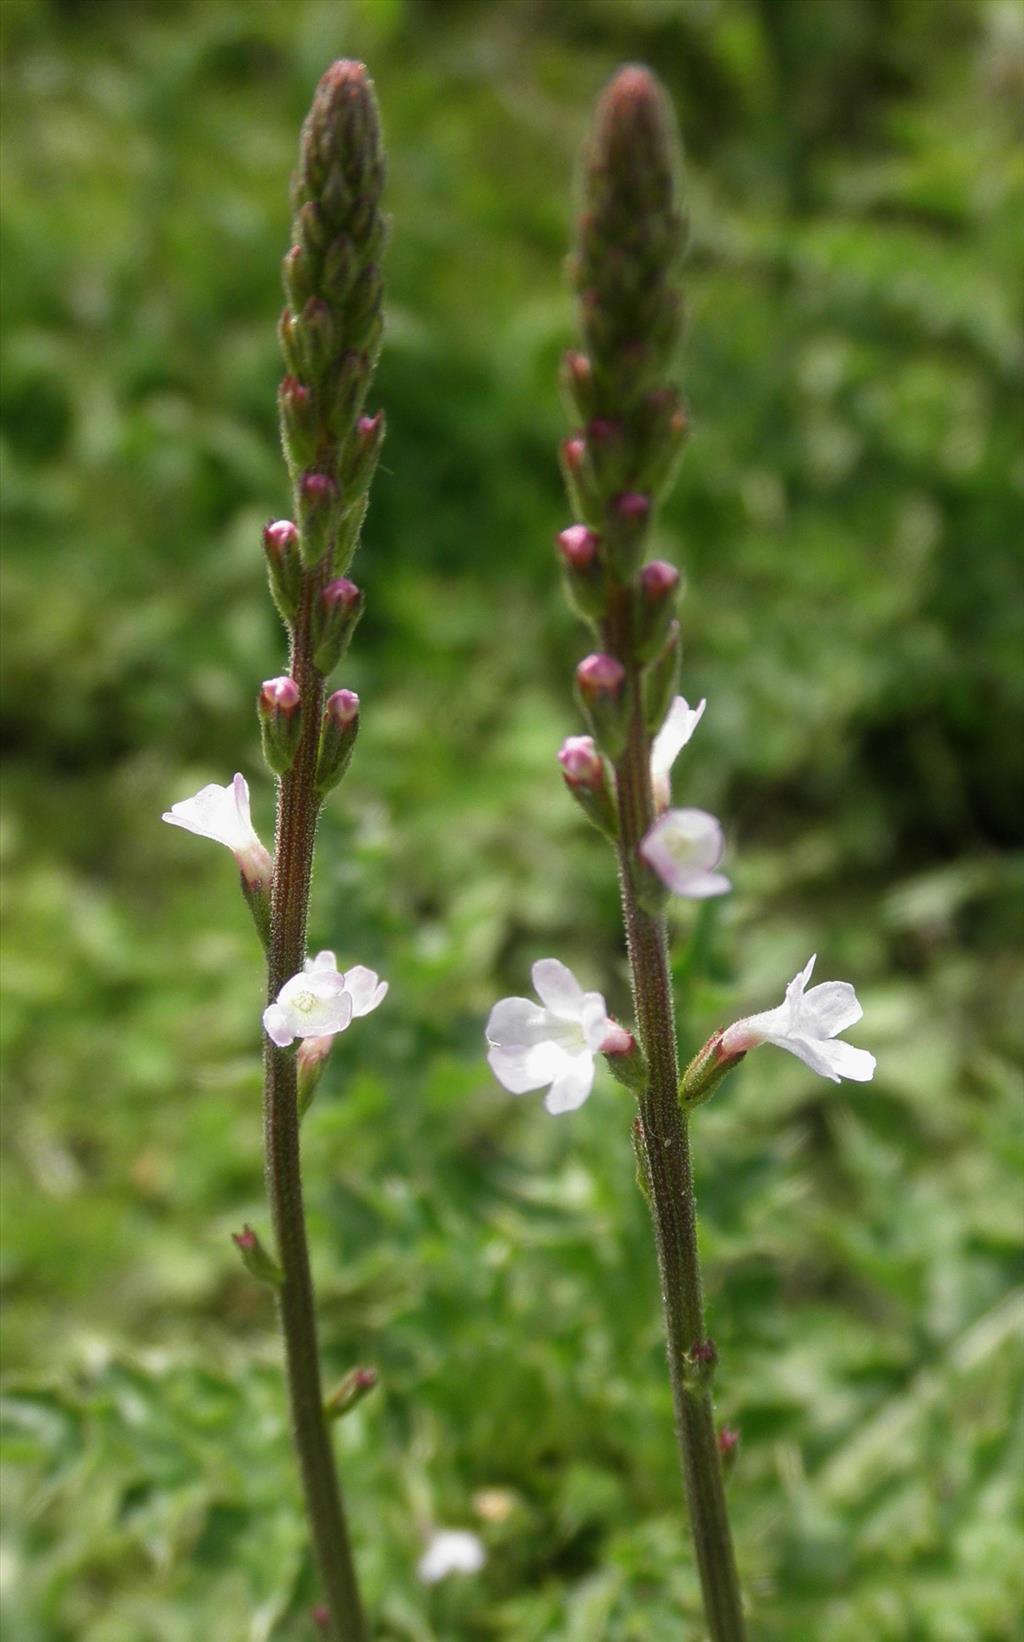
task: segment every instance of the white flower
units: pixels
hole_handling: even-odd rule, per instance
[[[667,809],[671,801],[670,774],[678,754],[690,740],[706,708],[706,699],[702,699],[692,710],[683,696],[676,696],[660,729],[654,739],[651,750],[651,775],[655,806],[658,812]]]
[[[357,1018],[366,1015],[377,1008],[389,991],[389,982],[379,980],[377,973],[363,966],[357,965],[343,972],[345,988],[352,1000],[352,1017]],[[334,951],[323,950],[312,959],[307,959],[304,967],[307,975],[339,974]]]
[[[264,1028],[273,1042],[280,1047],[287,1047],[297,1038],[305,1039],[333,1035],[345,1030],[353,1018],[353,1001],[345,986],[345,976],[335,972],[309,974],[304,971],[290,978],[282,987],[275,1002],[269,1005],[263,1013]]]
[[[284,984],[275,1002],[264,1011],[263,1024],[272,1041],[280,1047],[287,1047],[296,1037],[304,1040],[326,1038],[345,1030],[354,1018],[368,1014],[380,1004],[388,990],[388,983],[380,981],[376,973],[358,964],[344,973],[338,970],[333,952],[325,950],[305,962],[304,969]],[[308,1059],[325,1058],[326,1046],[320,1045],[308,1055]]]
[[[871,1053],[837,1040],[837,1035],[860,1020],[863,1012],[851,984],[837,981],[821,983],[806,991],[817,957],[812,955],[805,967],[787,987],[784,1002],[773,1009],[740,1020],[727,1029],[721,1039],[720,1052],[725,1055],[737,1055],[766,1042],[788,1050],[819,1075],[837,1082],[844,1078],[856,1081],[871,1081],[876,1063]]]
[[[272,870],[271,857],[252,826],[248,785],[241,773],[236,773],[230,786],[207,785],[192,797],[175,803],[162,817],[163,821],[225,845],[232,851],[245,878],[250,885],[268,885]]]
[[[434,1584],[452,1574],[473,1574],[481,1571],[486,1559],[484,1546],[478,1537],[469,1530],[439,1529],[433,1535],[418,1565],[418,1576],[425,1584]]]
[[[542,959],[532,966],[533,983],[541,1004],[517,996],[497,1001],[487,1022],[488,1061],[496,1077],[509,1092],[517,1094],[551,1085],[544,1102],[548,1111],[557,1114],[576,1109],[587,1099],[594,1079],[594,1058],[614,1025],[608,1018],[604,998],[597,992],[584,992],[570,970],[556,959]]]
[[[700,809],[668,809],[652,826],[640,844],[640,854],[673,893],[686,898],[701,899],[720,895],[731,890],[731,881],[717,870],[724,853],[724,839],[721,826],[715,817]]]

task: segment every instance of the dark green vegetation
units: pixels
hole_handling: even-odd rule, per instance
[[[866,1009],[854,1038],[880,1057],[875,1084],[834,1088],[769,1048],[755,1054],[693,1123],[711,1327],[722,1355],[719,1412],[744,1433],[731,1499],[757,1636],[767,1642],[1008,1642],[1015,1632],[1021,1457],[1014,1262],[1020,1234],[1020,734],[1021,266],[1023,26],[1017,6],[953,0],[645,0],[65,3],[6,0],[5,282],[6,1094],[7,1623],[18,1642],[284,1642],[309,1636],[310,1583],[268,1298],[242,1270],[228,1235],[247,1218],[263,1230],[258,1052],[261,966],[227,853],[159,824],[168,802],[243,768],[264,830],[272,795],[259,763],[254,690],[284,659],[261,580],[260,524],[287,504],[275,427],[277,280],[299,124],[320,71],[336,54],[366,55],[376,75],[392,160],[388,334],[378,384],[391,429],[356,574],[369,607],[345,682],[363,695],[363,729],[352,774],[323,824],[312,938],[391,977],[388,1004],[342,1039],[305,1129],[310,1217],[329,1368],[373,1361],[384,1381],[337,1435],[368,1595],[391,1642],[672,1642],[700,1635],[696,1586],[682,1527],[647,1214],[634,1185],[627,1096],[605,1077],[583,1111],[558,1121],[495,1087],[482,1061],[481,1024],[495,996],[524,989],[531,959],[557,953],[624,1010],[626,983],[609,855],[562,791],[553,753],[577,723],[568,683],[586,644],[558,597],[551,538],[566,521],[553,449],[563,424],[553,380],[572,322],[562,276],[573,160],[594,94],[621,58],[648,59],[674,93],[689,157],[691,330],[682,371],[696,426],[659,546],[685,569],[686,693],[711,705],[678,770],[677,797],[723,815],[737,893],[699,918],[679,912],[678,978],[685,1051],[740,1011],[768,1006],[815,948],[821,976],[853,979]],[[412,1572],[430,1522],[477,1526],[490,1545],[485,1574],[424,1592]]]

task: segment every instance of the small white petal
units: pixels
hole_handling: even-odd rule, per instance
[[[876,1063],[875,1057],[867,1051],[840,1040],[831,1040],[821,1048],[827,1054],[834,1076],[838,1079],[846,1079],[852,1081],[865,1082],[873,1080]]]
[[[706,699],[702,699],[695,709],[691,709],[683,696],[677,696],[673,701],[668,713],[652,744],[651,753],[651,764],[652,778],[657,782],[658,778],[668,776],[680,751],[688,744],[706,708]]]
[[[304,967],[306,973],[312,973],[322,971],[337,971],[335,952],[325,949],[317,953],[315,957],[306,959]]]
[[[863,1010],[850,983],[836,981],[822,983],[812,988],[804,995],[799,1012],[800,1028],[802,1032],[813,1032],[814,1036],[832,1038],[857,1023],[863,1017]]]
[[[263,1023],[266,1033],[278,1047],[286,1047],[294,1041],[295,1034],[291,1029],[289,1016],[283,1007],[275,1003],[267,1006],[263,1014]]]
[[[418,1576],[425,1584],[434,1584],[452,1574],[473,1574],[481,1571],[486,1559],[486,1553],[479,1537],[467,1530],[439,1530],[433,1536],[418,1565]]]
[[[602,995],[596,992],[590,992],[585,994],[582,1000],[581,1024],[585,1045],[592,1053],[599,1051],[608,1031],[609,1023],[605,1001]]]
[[[531,1000],[519,996],[500,1000],[493,1006],[485,1031],[488,1043],[506,1048],[534,1046],[549,1036],[549,1023],[547,1012]]]
[[[556,959],[542,959],[532,965],[532,978],[535,989],[544,1006],[562,1020],[579,1021],[583,998],[582,988],[569,968]]]
[[[388,983],[379,981],[378,974],[364,966],[358,965],[346,970],[344,977],[346,990],[352,998],[354,1017],[362,1017],[376,1009],[388,992]]]
[[[545,1099],[545,1107],[550,1113],[557,1115],[576,1109],[584,1103],[591,1091],[594,1078],[594,1062],[591,1053],[585,1052],[576,1056],[566,1057],[562,1068],[555,1078]]]
[[[545,1087],[552,1082],[564,1063],[564,1052],[554,1043],[544,1042],[530,1047],[520,1046],[508,1047],[492,1044],[487,1055],[488,1062],[497,1079],[510,1093],[521,1094]]]

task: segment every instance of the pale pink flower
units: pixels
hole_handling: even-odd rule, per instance
[[[175,803],[161,818],[166,822],[222,844],[232,851],[243,875],[250,885],[268,885],[272,874],[272,859],[252,826],[248,785],[241,773],[236,773],[230,786],[207,785],[190,798]]]
[[[742,1019],[725,1030],[718,1051],[724,1057],[741,1054],[764,1043],[771,1043],[795,1055],[817,1074],[838,1083],[842,1079],[865,1082],[872,1079],[876,1064],[875,1058],[867,1051],[838,1040],[837,1035],[860,1021],[863,1012],[852,984],[836,981],[820,983],[806,991],[817,958],[813,954],[806,965],[787,987],[784,1001],[776,1008]]]
[[[706,811],[691,808],[666,810],[653,825],[640,844],[640,855],[675,895],[690,899],[703,899],[727,893],[732,887],[729,879],[717,871],[724,853],[724,839],[720,822]]]
[[[522,997],[505,998],[494,1005],[487,1024],[488,1061],[496,1077],[509,1092],[518,1094],[549,1086],[545,1101],[547,1110],[555,1115],[578,1108],[588,1098],[594,1079],[594,1060],[610,1032],[618,1030],[608,1017],[604,998],[598,992],[584,992],[571,971],[556,959],[543,959],[532,965],[532,980],[541,1004]]]
[[[688,744],[706,708],[706,699],[702,699],[696,707],[691,709],[683,696],[676,696],[662,725],[654,739],[651,751],[651,774],[655,808],[660,812],[668,808],[671,802],[670,774],[679,752]]]

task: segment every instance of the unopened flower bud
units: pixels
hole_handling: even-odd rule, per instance
[[[677,692],[681,655],[681,645],[679,623],[674,618],[669,625],[668,636],[661,650],[647,666],[644,679],[644,708],[646,728],[653,736],[661,727]]]
[[[282,273],[285,292],[290,306],[293,312],[298,312],[315,292],[310,257],[306,249],[300,244],[295,243],[287,252],[282,263]]]
[[[556,539],[563,568],[566,588],[570,600],[584,619],[596,622],[607,612],[608,591],[604,569],[599,553],[600,537],[585,525],[577,523],[563,530]]]
[[[695,1340],[684,1359],[684,1385],[692,1391],[703,1393],[713,1380],[718,1361],[718,1353],[713,1339]]]
[[[718,1433],[718,1447],[723,1475],[727,1480],[734,1469],[738,1458],[740,1438],[740,1433],[738,1429],[723,1424]]]
[[[636,650],[642,660],[647,661],[657,655],[665,644],[676,610],[680,578],[678,570],[666,561],[656,560],[644,565],[639,578],[639,596],[636,602]]]
[[[344,503],[347,508],[354,499],[368,488],[376,468],[385,433],[384,413],[380,411],[372,416],[364,415],[359,417],[346,447],[341,466],[341,487]]]
[[[585,469],[589,486],[595,495],[605,498],[620,488],[626,477],[628,449],[623,422],[609,417],[594,417],[587,423]]]
[[[342,779],[350,760],[359,728],[359,696],[349,689],[339,689],[329,696],[325,705],[316,772],[316,790],[319,797],[323,797]]]
[[[575,524],[561,531],[556,539],[565,563],[575,570],[585,570],[590,568],[596,560],[600,537],[583,524]]]
[[[328,300],[339,306],[345,301],[353,285],[359,266],[353,241],[347,233],[336,237],[329,247],[324,258],[322,276],[322,287]]]
[[[378,1372],[370,1366],[357,1366],[349,1371],[324,1401],[324,1416],[331,1421],[342,1418],[358,1405],[378,1383]]]
[[[301,531],[301,553],[306,565],[312,567],[319,563],[330,548],[337,520],[338,508],[338,490],[334,479],[328,474],[317,471],[307,471],[302,476],[299,486],[299,500]]]
[[[646,535],[651,513],[651,499],[649,495],[634,491],[626,491],[615,496],[606,510],[606,530],[609,558],[619,576],[625,580],[631,577],[642,560]]]
[[[329,304],[317,296],[312,296],[296,314],[294,326],[304,368],[303,375],[314,383],[320,381],[336,356],[339,338],[339,327],[336,317]]]
[[[277,520],[266,524],[263,533],[263,544],[272,595],[285,623],[292,622],[298,607],[301,583],[301,559],[299,549],[299,534],[295,524],[288,520]]]
[[[363,596],[359,588],[348,578],[339,577],[331,580],[322,588],[313,606],[312,625],[312,638],[315,666],[324,675],[329,674],[344,655],[363,609]]]
[[[562,382],[569,405],[570,413],[577,415],[586,422],[594,413],[594,379],[591,364],[586,355],[576,350],[571,350],[564,355],[562,371]]]
[[[315,458],[318,444],[319,426],[315,397],[311,389],[293,375],[286,375],[282,380],[278,393],[279,418],[282,440],[289,467],[293,474]]]
[[[283,1274],[278,1264],[267,1251],[257,1235],[247,1223],[241,1232],[232,1234],[232,1239],[238,1249],[245,1267],[254,1278],[273,1287],[279,1287],[283,1281]]]
[[[258,708],[264,757],[274,774],[284,775],[293,763],[298,746],[301,730],[300,694],[295,682],[290,676],[282,676],[263,681],[258,700]]]
[[[296,1063],[298,1094],[298,1109],[300,1119],[311,1105],[334,1043],[334,1033],[300,1039],[296,1055]]]
[[[633,1092],[639,1094],[644,1092],[648,1084],[648,1070],[646,1060],[633,1034],[617,1023],[612,1022],[600,1048],[609,1069],[618,1081]]]
[[[311,1617],[314,1624],[319,1630],[326,1634],[330,1628],[331,1620],[330,1611],[326,1604],[316,1603],[311,1610]]]
[[[576,672],[577,697],[601,750],[614,761],[621,755],[626,739],[628,707],[628,693],[625,686],[626,675],[623,665],[613,656],[600,653],[586,657],[578,666]]]
[[[559,449],[562,470],[570,500],[575,511],[584,518],[597,516],[598,510],[586,480],[586,440],[580,435],[575,435],[561,442]]]
[[[745,1051],[730,1053],[723,1048],[723,1031],[716,1031],[692,1059],[684,1071],[680,1084],[679,1099],[683,1110],[687,1112],[709,1100],[725,1077],[744,1057]]]
[[[617,815],[607,776],[605,761],[591,736],[574,736],[566,739],[558,755],[565,784],[592,823],[607,837],[614,842],[617,836]]]

